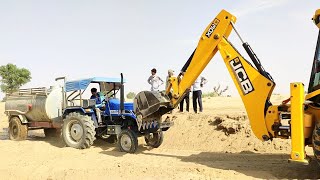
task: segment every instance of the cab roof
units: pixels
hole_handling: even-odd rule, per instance
[[[81,80],[67,81],[66,84],[65,91],[67,92],[80,90],[84,90],[88,87],[90,83],[102,83],[111,84],[120,85],[121,83],[121,78],[117,78],[103,77],[91,77],[93,78],[79,79]],[[126,82],[125,79],[122,81]]]

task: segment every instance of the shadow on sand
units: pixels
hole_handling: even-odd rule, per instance
[[[283,179],[320,179],[320,168],[314,159],[309,165],[307,165],[288,163],[289,156],[284,154],[262,154],[250,152],[233,153],[213,152],[202,152],[198,154],[193,154],[189,156],[184,156],[163,154],[155,153],[149,150],[153,148],[142,145],[139,145],[136,154],[141,154],[149,156],[168,157],[179,159],[184,162],[190,162],[206,166],[212,168],[226,170],[233,170],[242,174],[256,178],[270,179],[274,178]],[[128,153],[121,152],[120,153],[116,143],[105,142],[107,141],[98,139],[94,141],[93,147],[102,148],[101,154],[118,157],[122,157]],[[61,148],[66,146],[61,138],[47,138],[40,134],[36,134],[28,137],[27,141],[41,141],[46,142],[56,147]],[[3,129],[0,133],[0,140],[8,140],[7,129]]]
[[[292,163],[288,163],[289,155],[279,154],[262,154],[250,152],[245,152],[230,154],[231,153],[207,152],[202,152],[198,154],[194,154],[189,156],[181,156],[158,154],[149,152],[147,153],[141,152],[146,155],[168,157],[172,157],[177,158],[184,162],[190,162],[203,165],[212,168],[226,170],[233,170],[251,177],[256,178],[261,178],[268,179],[272,178],[285,179],[320,179],[320,168],[317,163],[314,159],[309,165],[305,165]]]

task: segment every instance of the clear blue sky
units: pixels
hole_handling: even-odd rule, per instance
[[[119,76],[122,71],[127,79],[126,91],[139,91],[149,89],[147,82],[151,67],[157,68],[160,76],[164,79],[169,68],[179,71],[196,46],[199,38],[208,23],[219,13],[221,9],[225,9],[237,16],[238,20],[236,25],[243,38],[250,43],[264,66],[273,76],[277,84],[275,93],[289,93],[289,83],[293,81],[301,81],[308,85],[310,72],[315,48],[318,30],[311,20],[312,15],[319,6],[319,1],[315,0],[306,1],[290,0],[246,0],[236,1],[228,0],[214,1],[204,0],[200,1],[166,0],[159,1],[141,0],[114,1],[102,0],[83,1],[79,0],[59,1],[32,1],[0,0],[0,65],[12,63],[30,70],[32,74],[32,81],[23,87],[49,86],[54,82],[54,78],[58,76],[66,76],[71,79],[95,76]],[[228,94],[236,95],[237,93],[225,66],[221,60],[220,54],[217,54],[202,73],[209,81],[204,91],[208,91],[218,84],[231,87]],[[229,38],[240,50],[242,47],[234,32]]]

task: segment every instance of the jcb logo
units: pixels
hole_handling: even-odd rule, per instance
[[[250,93],[250,92],[254,91],[254,88],[241,62],[237,56],[236,58],[232,60],[229,62],[232,68],[240,86],[244,94],[245,95]]]
[[[219,20],[217,19],[215,19],[206,33],[206,35],[209,39],[211,35],[219,23]]]

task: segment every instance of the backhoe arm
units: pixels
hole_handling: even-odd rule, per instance
[[[231,22],[235,22],[237,18],[223,9],[212,22],[208,26],[202,34],[197,47],[181,70],[184,74],[183,78],[180,80],[181,73],[177,79],[171,78],[173,93],[173,97],[172,102],[175,108],[181,100],[186,91],[194,82],[205,68],[215,54],[218,50],[218,45],[221,41],[223,37],[228,37],[231,32],[232,28]],[[167,93],[169,93],[171,88],[168,86]]]
[[[137,95],[135,100],[136,104],[136,112],[142,114],[142,119],[148,119],[148,117],[155,117],[160,116],[178,106],[179,103],[183,98],[186,92],[195,81],[211,60],[215,54],[219,51],[234,82],[245,106],[254,134],[261,140],[267,140],[270,138],[265,119],[267,109],[271,104],[269,101],[270,96],[275,85],[271,77],[263,68],[260,62],[247,43],[242,43],[252,61],[255,67],[243,58],[227,39],[233,29],[234,29],[233,24],[236,20],[236,17],[223,9],[211,23],[210,23],[201,36],[198,45],[190,57],[181,70],[183,72],[177,77],[170,77],[170,84],[166,90],[165,94],[161,94],[156,92],[143,92]],[[157,99],[157,103],[153,102]]]
[[[201,73],[210,61],[217,51],[219,51],[232,78],[234,83],[235,84],[245,106],[254,134],[261,140],[269,140],[269,135],[265,120],[266,110],[271,104],[269,101],[272,91],[274,88],[275,84],[272,80],[271,76],[263,69],[260,62],[247,43],[243,43],[243,45],[253,62],[255,67],[254,67],[247,61],[243,58],[227,39],[232,29],[234,29],[232,23],[235,23],[236,19],[233,15],[224,10],[222,10],[219,14],[209,25],[203,33],[196,49],[182,69],[183,75],[182,79],[178,80],[174,78],[170,79],[172,83],[173,97],[171,100],[174,107],[176,107],[183,98],[186,91]],[[167,89],[167,93],[169,93],[171,89]]]

